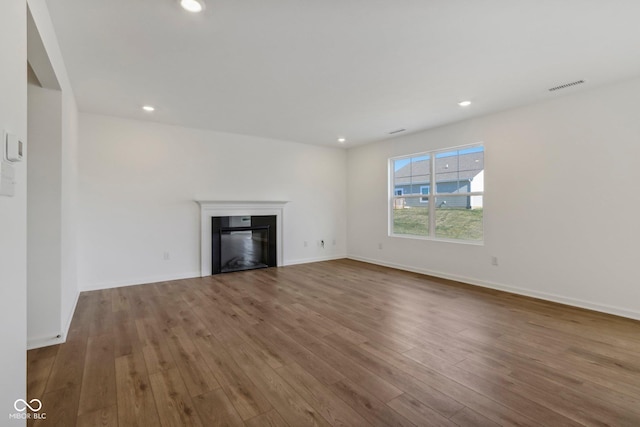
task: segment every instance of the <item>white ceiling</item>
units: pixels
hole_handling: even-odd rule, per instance
[[[82,111],[314,144],[337,145],[338,136],[347,137],[347,147],[382,139],[399,127],[411,132],[640,75],[640,0],[207,0],[207,10],[198,16],[181,10],[177,0],[48,0],[48,5],[78,104]],[[550,87],[584,78],[588,83],[550,94]],[[157,109],[152,115],[141,110],[143,104],[153,104]],[[468,108],[459,107],[456,102],[469,99],[474,103]]]

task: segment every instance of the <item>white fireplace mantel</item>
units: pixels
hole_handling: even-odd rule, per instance
[[[212,217],[233,216],[243,216],[276,215],[276,230],[277,266],[283,265],[283,221],[284,207],[288,201],[229,201],[207,200],[195,200],[200,205],[201,219],[201,277],[212,275]]]

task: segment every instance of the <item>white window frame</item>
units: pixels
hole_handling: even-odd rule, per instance
[[[398,196],[398,197],[403,195],[404,194],[404,190],[401,188],[395,188],[394,186],[394,196]],[[397,192],[398,191],[401,193],[397,194]]]
[[[483,212],[483,240],[470,240],[439,238],[435,236],[436,222],[436,205],[435,201],[437,197],[458,196],[463,197],[482,196],[484,205],[484,189],[481,191],[454,193],[437,193],[436,170],[436,158],[439,153],[450,151],[456,151],[478,147],[482,147],[485,158],[484,164],[486,165],[486,146],[481,142],[472,144],[450,147],[423,152],[389,158],[388,166],[389,176],[388,184],[389,182],[388,225],[388,235],[391,237],[396,237],[425,240],[430,240],[479,245],[484,245],[484,228],[485,212]],[[396,196],[394,191],[395,187],[394,174],[394,161],[423,156],[428,156],[431,163],[430,172],[430,184],[426,185],[420,186],[420,193],[423,187],[429,187],[429,195],[423,195],[421,194]],[[419,203],[428,203],[429,215],[429,236],[403,234],[394,234],[393,227],[394,204],[400,198],[406,199],[419,198]],[[436,191],[431,191],[431,188],[436,188]],[[427,201],[423,201],[426,197]]]

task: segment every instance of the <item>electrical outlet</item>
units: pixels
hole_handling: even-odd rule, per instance
[[[308,241],[304,241],[303,244],[304,247],[308,247]]]
[[[336,243],[336,239],[333,239],[332,242],[332,243],[335,247]]]
[[[321,248],[324,248],[325,247],[325,243],[324,240],[321,240],[320,243]]]
[[[163,254],[163,259],[166,261],[170,260],[170,253],[167,251],[166,250]]]
[[[383,249],[383,245],[382,243],[378,243],[378,249],[381,250]]]
[[[492,256],[491,259],[491,264],[494,266],[498,266],[498,257],[496,256]]]

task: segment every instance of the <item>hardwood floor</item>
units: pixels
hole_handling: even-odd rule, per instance
[[[48,419],[28,423],[37,426],[345,426],[640,426],[640,322],[348,260],[333,261],[82,293],[66,344],[28,351],[28,399],[41,398]]]

